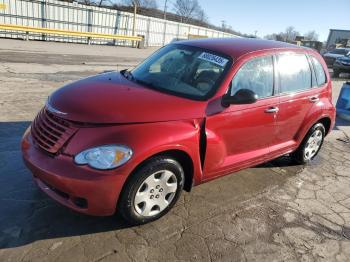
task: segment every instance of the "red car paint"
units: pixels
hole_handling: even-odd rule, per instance
[[[51,111],[52,117],[45,120],[50,125],[52,119],[56,119],[58,127],[62,124],[59,119],[65,119],[75,131],[68,137],[61,149],[53,154],[39,148],[33,140],[32,130],[28,129],[24,135],[22,143],[22,151],[25,162],[31,171],[38,186],[58,202],[80,212],[93,215],[112,215],[115,211],[119,195],[128,176],[144,161],[152,156],[168,151],[181,152],[191,160],[192,164],[186,175],[188,185],[196,185],[220,176],[267,161],[295,150],[313,124],[324,118],[329,124],[327,131],[333,130],[335,111],[331,101],[332,86],[326,65],[320,55],[314,51],[279,42],[245,39],[203,39],[182,42],[182,44],[219,52],[230,56],[234,62],[214,95],[205,101],[197,101],[159,92],[127,80],[118,72],[111,72],[84,79],[68,85],[51,94],[46,110]],[[257,56],[278,54],[282,52],[289,52],[311,54],[321,62],[326,73],[327,81],[323,86],[292,94],[275,96],[259,100],[253,104],[222,106],[221,100],[237,71],[244,63]],[[122,166],[111,170],[98,170],[74,164],[73,157],[85,149],[106,144],[126,144],[133,150],[133,157]],[[280,109],[275,114],[266,114],[265,109],[276,106]],[[318,96],[319,100],[316,104],[309,102],[312,96]],[[88,204],[82,207],[76,202],[84,198]]]

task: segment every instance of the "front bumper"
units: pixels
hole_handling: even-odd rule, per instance
[[[116,170],[111,170],[105,171],[95,170],[86,166],[79,166],[74,163],[72,156],[65,155],[61,154],[57,156],[51,156],[34,145],[29,129],[27,130],[22,140],[22,148],[23,158],[26,165],[31,171],[35,182],[42,191],[61,204],[79,212],[91,215],[102,216],[106,216],[114,214],[116,210],[116,206],[119,195],[127,176],[120,174],[116,174]]]

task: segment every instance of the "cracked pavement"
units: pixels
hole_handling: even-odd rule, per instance
[[[20,41],[0,39],[0,229],[0,261],[217,261],[350,261],[350,123],[339,119],[333,132],[328,136],[318,157],[308,166],[296,165],[286,156],[265,164],[236,173],[196,187],[189,193],[183,192],[182,196],[172,211],[160,220],[139,227],[130,227],[117,216],[109,217],[91,217],[76,213],[56,203],[34,186],[30,173],[23,164],[19,147],[21,136],[43,104],[50,92],[68,82],[106,70],[119,69],[132,66],[150,54],[153,50],[140,50],[129,48]],[[334,91],[335,102],[341,86],[346,78],[333,81]]]

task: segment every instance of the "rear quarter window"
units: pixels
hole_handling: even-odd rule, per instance
[[[313,64],[316,77],[317,85],[318,86],[320,86],[326,83],[326,75],[322,65],[319,61],[318,59],[313,56],[310,56]]]

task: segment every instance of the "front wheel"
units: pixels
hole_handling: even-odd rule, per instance
[[[292,156],[298,163],[305,164],[311,161],[318,153],[322,146],[324,140],[325,134],[325,129],[323,124],[321,123],[317,123],[311,128],[305,137],[298,149],[293,153],[292,152]]]
[[[184,179],[184,173],[180,164],[174,159],[164,156],[160,156],[151,159],[131,176],[126,183],[122,191],[118,204],[118,208],[117,212],[121,213],[125,220],[133,225],[142,224],[158,219],[164,215],[173,207],[180,195],[183,189]]]

